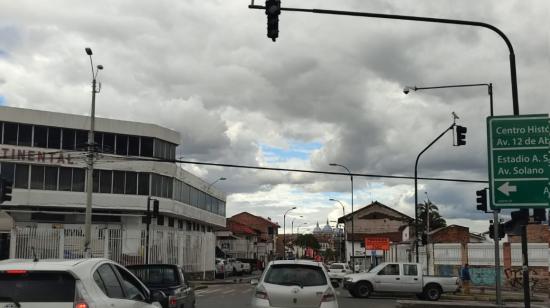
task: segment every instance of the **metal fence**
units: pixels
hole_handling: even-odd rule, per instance
[[[216,238],[214,234],[197,231],[186,231],[151,228],[150,235],[149,253],[150,263],[162,263],[179,264],[189,273],[214,271],[215,251],[215,242]],[[43,259],[75,259],[84,257],[84,233],[81,228],[61,229],[26,227],[24,228],[15,228],[11,232],[10,258],[24,258],[28,259],[36,257]],[[146,235],[144,230],[136,229],[106,228],[92,228],[91,257],[104,257],[125,265],[145,263]]]

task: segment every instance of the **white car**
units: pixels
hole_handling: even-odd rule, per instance
[[[331,279],[342,280],[344,280],[343,279],[345,275],[353,273],[353,272],[347,263],[333,263],[329,265],[328,274]]]
[[[270,262],[259,280],[252,280],[251,283],[256,285],[252,300],[251,307],[255,308],[280,307],[308,307],[331,308],[338,308],[336,293],[325,269],[323,263],[303,260],[282,260]]]
[[[145,308],[162,307],[159,301],[165,300],[165,295],[161,292],[151,292],[130,272],[122,266],[110,260],[104,259],[50,260],[41,260],[37,261],[17,259],[0,261],[0,307],[39,308],[98,308],[102,307],[133,308]]]

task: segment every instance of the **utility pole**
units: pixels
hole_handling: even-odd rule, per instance
[[[85,230],[84,253],[87,258],[92,257],[91,246],[91,233],[92,211],[93,174],[93,170],[95,154],[95,143],[94,139],[95,121],[95,94],[100,92],[100,86],[96,87],[97,83],[96,80],[99,70],[103,69],[103,65],[99,65],[94,69],[92,58],[92,49],[87,47],[85,50],[90,59],[92,74],[92,96],[90,122],[90,128],[88,136],[87,157],[86,191],[86,201],[85,224]]]

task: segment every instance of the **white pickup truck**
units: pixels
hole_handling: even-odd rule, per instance
[[[345,275],[343,284],[345,289],[354,297],[368,298],[373,292],[408,293],[415,294],[419,298],[434,301],[438,300],[442,293],[455,292],[460,289],[460,281],[458,277],[447,277],[425,276],[422,273],[422,268],[420,264],[414,263],[382,263],[366,273],[360,273]]]

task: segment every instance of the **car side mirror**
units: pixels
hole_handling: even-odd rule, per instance
[[[259,281],[258,279],[251,279],[250,282],[251,285],[258,285]]]
[[[152,290],[151,293],[149,301],[150,303],[157,302],[161,303],[165,301],[166,301],[167,297],[165,293],[163,291],[157,290]]]

